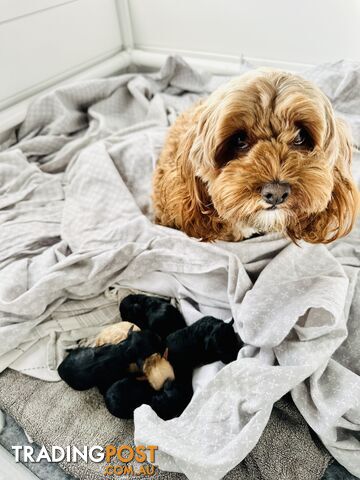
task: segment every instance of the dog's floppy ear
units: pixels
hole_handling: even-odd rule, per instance
[[[343,121],[339,119],[335,119],[334,123],[335,147],[335,161],[333,169],[334,184],[331,198],[327,207],[324,211],[314,215],[307,224],[305,228],[302,232],[302,238],[311,243],[329,243],[349,233],[354,225],[359,209],[359,193],[352,177],[351,168],[352,149],[350,135]]]
[[[221,231],[222,223],[218,218],[205,184],[198,174],[198,170],[211,163],[208,151],[210,147],[208,137],[212,138],[209,130],[209,125],[210,119],[206,117],[207,107],[200,103],[194,112],[192,119],[192,124],[188,130],[179,150],[178,165],[184,188],[179,190],[179,205],[181,205],[181,216],[180,223],[183,229],[189,236],[193,236],[208,241],[216,239]]]

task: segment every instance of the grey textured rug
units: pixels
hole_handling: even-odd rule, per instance
[[[12,454],[12,446],[17,445],[29,445],[33,446],[36,456],[40,450],[40,447],[34,442],[29,442],[22,428],[17,424],[13,418],[6,414],[5,427],[0,433],[0,444]],[[50,464],[43,459],[39,464],[31,464],[27,463],[26,466],[41,480],[74,480],[75,477],[65,473],[63,469],[56,464]],[[327,467],[322,480],[359,480],[358,478],[352,475],[343,467],[335,461]]]
[[[62,382],[52,383],[33,378],[7,369],[0,377],[0,407],[13,417],[37,443],[49,448],[53,445],[65,446],[70,445],[85,446],[116,444],[133,444],[133,422],[118,419],[111,416],[105,407],[101,395],[95,390],[80,392],[72,390]],[[226,475],[226,480],[319,480],[323,476],[331,457],[321,444],[313,439],[306,423],[288,396],[275,404],[270,420],[257,445],[243,462]],[[64,471],[78,478],[86,480],[103,480],[104,463],[85,463],[80,461],[76,463],[61,462],[61,466]],[[175,480],[186,479],[183,474],[157,471],[153,478],[157,480]]]

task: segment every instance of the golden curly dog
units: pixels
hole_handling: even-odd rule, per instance
[[[351,175],[351,143],[345,124],[335,117],[330,101],[316,86],[298,76],[279,71],[264,71],[258,70],[234,79],[181,115],[170,130],[154,174],[153,195],[156,223],[182,230],[190,236],[207,241],[221,240],[238,241],[257,233],[283,232],[294,241],[301,239],[314,243],[327,243],[347,234],[353,226],[359,206],[359,195]]]

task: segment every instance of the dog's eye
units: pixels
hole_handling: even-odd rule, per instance
[[[299,131],[294,140],[293,143],[295,146],[299,146],[304,144],[305,142],[305,135],[303,130],[299,130]]]
[[[310,149],[313,148],[313,143],[311,138],[309,134],[306,129],[302,128],[300,128],[295,138],[292,143],[294,147],[298,147]]]
[[[248,147],[250,146],[246,133],[247,132],[241,131],[237,133],[236,133],[233,138],[233,142],[237,149],[241,151],[245,151],[250,148]]]
[[[248,137],[245,131],[238,131],[224,141],[218,148],[215,155],[215,162],[218,168],[222,168],[229,162],[248,152],[252,146]]]

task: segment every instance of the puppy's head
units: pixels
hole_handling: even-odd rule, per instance
[[[148,381],[152,387],[156,390],[160,390],[163,386],[166,381],[175,379],[174,371],[171,365],[166,358],[158,353],[154,353],[144,361],[143,366],[143,371]]]
[[[336,119],[330,103],[324,94],[313,84],[295,75],[278,71],[255,71],[235,79],[215,92],[205,101],[197,107],[196,115],[197,121],[189,132],[187,157],[195,176],[189,177],[199,213],[214,208],[221,220],[233,226],[233,230],[246,226],[262,232],[278,231],[285,232],[294,240],[301,239],[314,243],[329,242],[349,232],[353,225],[359,204],[359,195],[351,176],[351,146],[349,136],[342,121]]]
[[[165,347],[160,337],[155,333],[148,330],[143,330],[139,331],[131,331],[128,336],[126,340],[119,345],[123,345],[127,349],[129,358],[131,362],[135,362],[141,370],[143,365],[144,360],[150,356],[155,353],[163,354],[165,350]]]
[[[142,320],[146,311],[144,307],[144,303],[143,299],[144,295],[130,294],[121,301],[119,309],[122,320],[131,322],[138,321],[138,319]],[[139,328],[143,328],[142,324]]]
[[[242,342],[235,332],[232,325],[233,323],[228,324],[222,321],[213,319],[212,329],[205,338],[206,351],[213,356],[213,359],[220,360],[226,364],[236,360],[239,351],[242,345]]]

